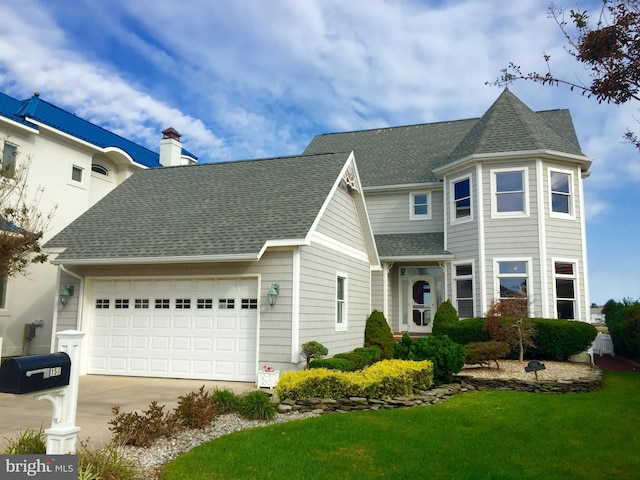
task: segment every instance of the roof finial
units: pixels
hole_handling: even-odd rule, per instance
[[[40,95],[38,91],[35,91],[33,95],[36,97],[39,97]]]

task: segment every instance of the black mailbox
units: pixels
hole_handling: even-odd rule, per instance
[[[64,351],[51,354],[8,358],[0,366],[0,392],[16,394],[22,394],[52,389],[69,385],[71,360]]]

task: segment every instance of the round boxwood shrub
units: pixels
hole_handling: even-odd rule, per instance
[[[454,342],[447,335],[438,337],[432,336],[419,338],[411,347],[409,355],[409,359],[418,361],[429,360],[433,361],[433,369],[434,381],[437,383],[449,383],[453,380],[453,375],[461,371],[465,361],[465,353],[463,345]]]
[[[375,309],[368,318],[366,322],[365,331],[364,347],[377,347],[381,352],[380,359],[392,359],[394,346],[395,343],[392,332],[383,313]]]

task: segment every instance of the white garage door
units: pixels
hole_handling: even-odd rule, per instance
[[[94,281],[93,312],[90,331],[88,372],[94,374],[244,381],[254,381],[256,368],[257,292],[257,281],[253,279],[169,279],[165,280],[124,280]]]

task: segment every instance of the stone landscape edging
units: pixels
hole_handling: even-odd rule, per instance
[[[495,379],[481,378],[463,375],[455,376],[453,383],[443,385],[431,388],[413,396],[395,397],[391,399],[369,399],[362,397],[352,397],[336,399],[314,397],[298,400],[285,399],[279,403],[277,409],[279,413],[304,412],[311,412],[317,414],[357,411],[404,408],[421,405],[439,403],[455,395],[470,391],[487,390],[501,390],[540,393],[586,393],[600,390],[603,385],[601,371],[594,371],[590,376],[573,380],[547,380],[538,382],[514,379]]]

